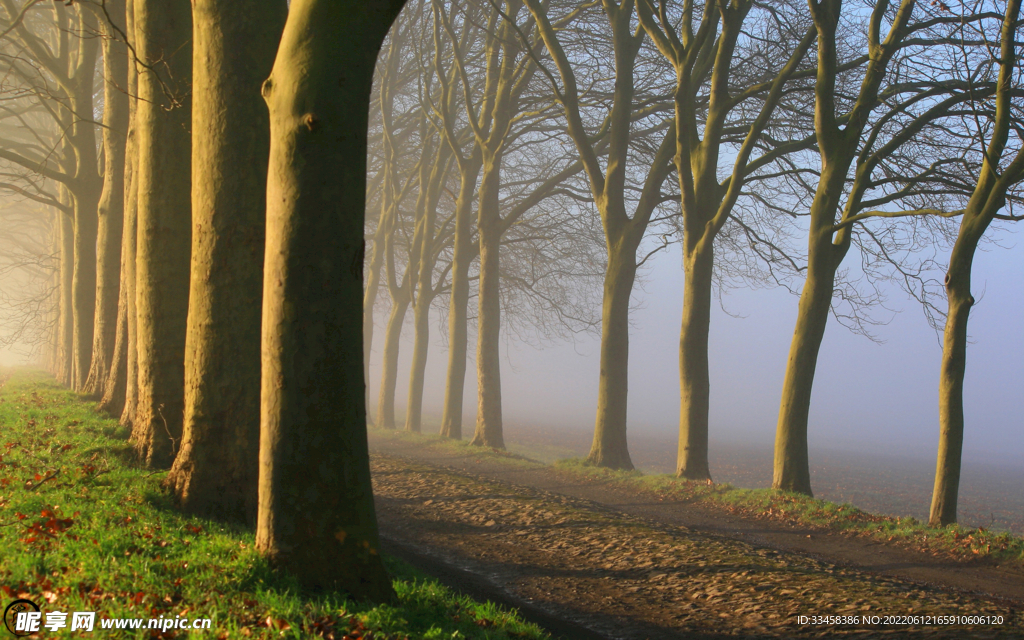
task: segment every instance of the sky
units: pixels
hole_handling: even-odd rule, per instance
[[[887,305],[897,311],[888,324],[873,330],[882,345],[854,334],[830,318],[819,357],[809,423],[809,442],[812,450],[845,450],[935,460],[938,437],[937,385],[942,346],[917,303],[899,291],[891,291]],[[979,301],[971,315],[965,399],[966,413],[964,460],[1018,465],[1024,454],[1024,346],[1024,233],[1000,233],[1002,247],[990,246],[975,257],[972,288]],[[783,289],[732,291],[722,299],[731,316],[715,305],[710,335],[711,401],[711,441],[772,445],[785,366],[796,315],[797,298]],[[682,274],[679,248],[660,254],[635,299],[630,349],[629,433],[635,436],[676,434],[678,427],[678,335],[682,304]],[[540,349],[517,343],[503,347],[502,390],[505,431],[513,438],[516,424],[582,429],[592,429],[599,364],[598,338],[580,334],[573,343],[557,343]],[[444,389],[445,350],[437,322],[433,324],[425,396],[425,420],[438,423]],[[404,411],[412,331],[408,321],[403,335],[397,405],[400,418]],[[464,413],[464,433],[472,433],[476,406],[474,371],[470,364]],[[371,376],[371,409],[376,406],[382,331],[376,331]],[[844,264],[858,260],[853,249]]]

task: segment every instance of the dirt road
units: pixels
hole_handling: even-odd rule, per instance
[[[527,613],[562,637],[654,638],[781,637],[1024,637],[1024,573],[990,566],[952,564],[928,556],[844,536],[825,536],[645,496],[625,495],[608,487],[580,481],[544,465],[505,461],[370,433],[380,526],[390,549],[471,593],[527,607]]]

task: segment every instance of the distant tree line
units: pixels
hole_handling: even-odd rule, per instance
[[[739,282],[778,283],[800,294],[798,313],[779,410],[773,487],[811,494],[807,441],[808,415],[818,353],[830,313],[854,331],[869,334],[873,307],[893,282],[921,301],[933,321],[947,320],[941,388],[941,449],[931,521],[953,523],[963,425],[961,400],[964,369],[952,336],[966,332],[952,288],[968,267],[956,258],[985,201],[996,207],[985,220],[1014,220],[1021,172],[1014,162],[1021,148],[1020,75],[1015,4],[980,3],[953,9],[942,3],[879,2],[865,8],[822,2],[521,2],[419,0],[406,7],[387,42],[371,117],[383,152],[369,172],[388,204],[366,218],[375,258],[368,263],[364,354],[369,359],[378,284],[386,280],[391,299],[376,425],[393,429],[399,322],[411,298],[430,304],[441,284],[448,300],[449,362],[441,434],[461,438],[461,404],[465,382],[467,289],[478,293],[476,444],[502,447],[496,296],[488,302],[488,282],[539,257],[512,253],[487,230],[500,191],[524,193],[529,184],[555,209],[530,200],[555,222],[541,242],[563,233],[577,238],[572,260],[553,272],[558,280],[596,263],[604,267],[599,389],[591,463],[632,469],[626,438],[630,299],[638,268],[669,241],[682,244],[684,290],[679,352],[681,404],[678,475],[708,481],[709,394],[708,341],[714,287]],[[428,148],[437,154],[429,164],[452,172],[451,196],[428,215],[465,222],[451,234],[451,247],[427,279],[415,238],[424,215],[414,195],[429,189],[427,174],[408,172],[400,190],[393,180]],[[425,319],[418,314],[406,429],[420,430]],[[935,291],[926,254],[953,245],[944,291]],[[600,223],[602,257],[587,246],[572,222],[590,213]],[[419,272],[422,283],[377,275],[402,245],[396,260]],[[425,129],[393,122],[398,103],[432,123]],[[515,201],[500,201],[507,223],[500,233],[516,233],[520,213]],[[503,154],[512,148],[539,161],[505,167]],[[858,274],[841,266],[854,245],[862,256]],[[450,144],[424,146],[422,131]],[[451,112],[452,96],[464,103],[461,112]],[[996,192],[977,190],[995,179]],[[504,126],[515,142],[497,138]],[[950,313],[936,304],[945,293]],[[497,267],[483,258],[498,252]],[[526,137],[535,126],[546,135]],[[468,216],[474,197],[478,216]],[[459,161],[445,164],[452,149]]]
[[[801,292],[778,418],[773,487],[811,494],[807,433],[815,365],[829,315],[862,332],[882,281],[897,282],[945,324],[940,385],[940,442],[931,523],[954,523],[964,427],[963,392],[973,255],[993,223],[1015,221],[1024,169],[1019,0],[957,4],[883,1],[844,7],[841,0],[784,1],[556,0],[102,0],[0,0],[0,177],[4,339],[36,342],[57,378],[120,417],[143,464],[168,471],[166,485],[187,512],[256,525],[258,548],[310,587],[330,587],[382,601],[393,597],[380,558],[366,443],[366,384],[376,316],[388,299],[376,425],[394,429],[400,334],[410,309],[415,333],[405,429],[420,431],[432,308],[447,320],[448,359],[441,434],[461,439],[471,320],[475,320],[478,407],[473,444],[504,448],[500,371],[501,334],[555,336],[599,327],[602,345],[592,464],[632,469],[626,434],[630,302],[640,267],[671,242],[681,243],[685,284],[679,348],[681,402],[678,475],[691,480],[710,480],[708,340],[714,287],[771,281]],[[952,244],[943,284],[936,290],[919,249]],[[863,257],[858,275],[841,268],[854,245]]]

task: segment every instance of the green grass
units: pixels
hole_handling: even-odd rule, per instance
[[[832,533],[863,536],[886,543],[909,547],[961,561],[982,560],[988,562],[1024,566],[1024,539],[1014,535],[954,525],[942,528],[932,527],[911,517],[894,517],[871,514],[849,504],[839,504],[779,490],[737,488],[730,485],[688,481],[666,474],[645,475],[639,471],[617,471],[593,466],[578,457],[555,461],[553,469],[582,480],[605,483],[625,490],[643,492],[661,499],[685,502],[726,511],[746,517],[772,520]],[[380,437],[409,441],[457,455],[486,456],[506,464],[540,467],[544,464],[526,456],[541,458],[528,449],[521,449],[519,454],[472,446],[467,442],[405,432],[373,430]]]
[[[47,611],[97,611],[97,618],[211,618],[213,632],[203,636],[221,638],[273,637],[278,638],[334,637],[454,639],[459,638],[547,638],[539,628],[498,607],[459,596],[394,558],[385,558],[399,598],[396,606],[349,602],[341,593],[302,594],[293,580],[271,569],[254,547],[254,533],[243,528],[191,517],[177,512],[160,485],[166,473],[135,468],[126,430],[40,372],[0,372],[0,558],[0,588],[4,605],[18,597],[30,598]],[[152,637],[150,630],[102,631],[98,621],[93,636]],[[171,629],[161,637],[176,637]]]

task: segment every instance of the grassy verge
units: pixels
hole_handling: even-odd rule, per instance
[[[744,489],[725,484],[709,484],[683,480],[670,475],[643,475],[638,472],[613,471],[592,466],[579,458],[556,462],[556,469],[578,477],[615,484],[628,489],[648,492],[664,499],[682,500],[705,506],[720,508],[741,516],[777,521],[827,532],[870,537],[877,541],[899,545],[961,561],[980,560],[1024,567],[1024,539],[1007,533],[999,533],[980,528],[967,528],[956,525],[940,528],[932,527],[912,517],[896,517],[871,514],[849,504],[839,504],[784,491],[771,489]]]
[[[271,570],[254,548],[254,534],[246,529],[186,516],[176,511],[159,485],[166,474],[134,468],[126,431],[115,421],[98,416],[93,407],[39,373],[0,371],[0,558],[0,600],[5,605],[17,598],[30,598],[46,612],[67,612],[67,634],[73,611],[96,611],[95,637],[182,637],[188,631],[103,631],[101,618],[212,618],[212,631],[203,636],[221,638],[361,638],[370,639],[547,638],[539,628],[498,607],[459,596],[395,559],[385,558],[400,600],[396,606],[378,606],[346,600],[341,593],[301,594],[292,579]],[[39,637],[53,634],[44,628]]]
[[[582,480],[605,483],[625,490],[641,492],[666,500],[682,501],[723,510],[746,517],[771,520],[825,532],[869,537],[880,542],[912,548],[961,561],[979,560],[1024,567],[1024,539],[1007,533],[997,533],[985,529],[954,526],[936,528],[910,517],[894,517],[871,514],[849,504],[839,504],[774,489],[744,489],[725,484],[711,484],[688,481],[664,474],[645,475],[638,471],[616,471],[593,466],[578,458],[555,461],[553,469]],[[473,447],[466,442],[408,433],[375,431],[381,437],[409,440],[454,454],[484,456],[521,466],[527,465],[544,466],[523,455]]]

